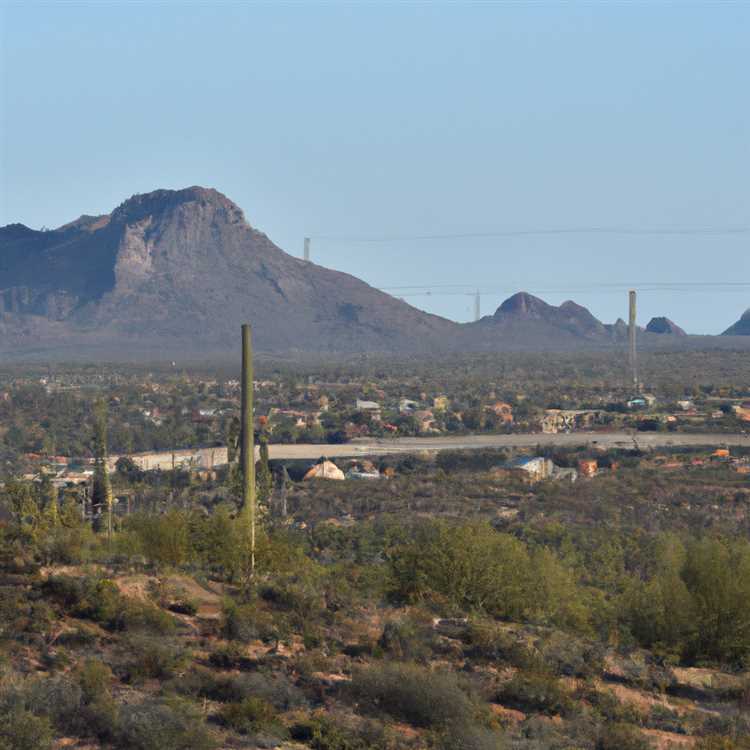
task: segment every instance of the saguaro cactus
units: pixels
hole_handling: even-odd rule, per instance
[[[242,324],[242,375],[241,408],[241,453],[243,513],[249,525],[250,573],[254,575],[255,563],[255,552],[256,496],[255,473],[254,430],[253,405],[253,370],[251,329],[249,324]]]

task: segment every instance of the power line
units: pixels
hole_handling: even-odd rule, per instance
[[[642,291],[700,291],[723,292],[740,292],[750,288],[750,282],[693,282],[666,281],[662,282],[598,282],[586,283],[570,286],[545,285],[546,289],[538,289],[536,293],[581,293],[594,292],[600,289],[610,291],[635,287]],[[411,294],[454,294],[459,295],[479,293],[483,294],[506,293],[514,289],[518,291],[519,285],[510,285],[500,288],[473,283],[460,284],[428,284],[379,287],[381,291]]]
[[[534,236],[550,236],[592,234],[632,236],[725,236],[750,234],[750,226],[733,226],[691,227],[655,227],[651,228],[620,226],[593,226],[497,230],[482,232],[446,233],[407,235],[362,236],[350,235],[310,235],[310,238],[330,242],[367,243],[384,243],[393,242],[446,240]]]

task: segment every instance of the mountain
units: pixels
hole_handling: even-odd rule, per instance
[[[686,332],[667,317],[653,317],[646,327],[646,331],[651,333],[663,335],[663,334],[681,336],[687,336]]]
[[[464,347],[479,349],[503,348],[530,349],[563,349],[606,346],[623,337],[619,327],[606,325],[600,321],[586,308],[568,300],[559,306],[554,306],[526,292],[519,292],[503,302],[493,315],[484,317],[479,321],[464,325],[463,342]]]
[[[79,347],[185,352],[228,351],[235,348],[240,322],[252,322],[256,347],[261,350],[354,351],[407,351],[437,349],[456,338],[459,324],[417,310],[347,274],[330,270],[288,255],[246,221],[241,210],[220,192],[193,186],[179,191],[161,190],[132,197],[106,216],[86,216],[52,231],[35,231],[17,223],[0,229],[0,348],[23,347],[47,348],[59,342]]]
[[[722,336],[750,336],[750,310],[748,308],[738,321],[723,332]]]
[[[182,190],[159,190],[128,199],[107,215],[85,215],[52,231],[37,231],[17,223],[0,228],[0,353],[5,357],[156,359],[218,355],[236,351],[241,322],[253,324],[255,349],[268,352],[367,352],[432,353],[450,351],[572,350],[621,348],[627,337],[627,326],[621,319],[611,325],[600,322],[589,310],[570,300],[556,307],[522,291],[503,302],[493,315],[462,325],[419,310],[350,276],[288,255],[248,222],[239,207],[216,190],[193,187]],[[741,347],[750,343],[750,313],[746,315],[724,337],[663,336],[662,329],[678,335],[684,332],[666,319],[655,319],[639,336],[639,347]]]

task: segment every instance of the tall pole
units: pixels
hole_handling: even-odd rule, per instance
[[[479,321],[481,316],[481,310],[480,293],[477,289],[475,296],[475,321]]]
[[[243,500],[243,512],[249,521],[250,529],[250,554],[251,576],[254,572],[255,564],[255,524],[256,508],[255,485],[254,429],[253,410],[253,375],[252,352],[251,329],[249,324],[242,324],[242,380],[241,403],[241,457]]]
[[[305,236],[304,241],[304,260],[309,262],[310,258],[310,238]]]
[[[629,356],[632,375],[633,385],[635,393],[639,393],[639,385],[637,363],[637,343],[636,338],[637,334],[636,319],[636,291],[632,289],[629,293]]]

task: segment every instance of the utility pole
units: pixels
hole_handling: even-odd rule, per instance
[[[305,236],[304,241],[304,260],[308,262],[310,261],[310,238]]]
[[[475,296],[475,321],[479,321],[481,316],[481,302],[480,293],[477,289]]]
[[[636,302],[636,291],[632,289],[629,293],[629,327],[628,331],[629,335],[629,362],[632,374],[633,387],[636,394],[640,391],[637,364],[637,349]]]
[[[243,507],[242,511],[249,523],[250,529],[250,575],[254,575],[255,561],[255,544],[256,500],[255,474],[254,435],[253,402],[253,374],[251,328],[249,324],[242,324],[242,362],[241,407],[241,456]]]

